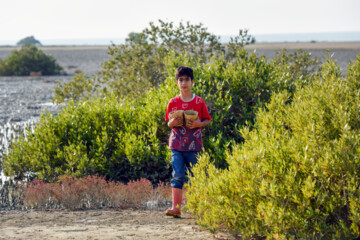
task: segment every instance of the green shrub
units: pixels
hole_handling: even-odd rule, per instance
[[[255,118],[257,111],[268,103],[272,94],[286,90],[292,95],[298,86],[302,86],[311,82],[312,78],[308,76],[296,79],[294,75],[290,75],[287,68],[280,69],[278,65],[268,61],[263,57],[258,57],[253,53],[249,54],[246,50],[240,49],[234,52],[234,61],[228,61],[225,55],[215,57],[207,64],[202,64],[194,60],[191,66],[196,66],[194,72],[195,81],[193,89],[196,94],[204,98],[208,106],[209,111],[213,119],[212,124],[204,129],[204,146],[206,151],[217,166],[223,168],[227,166],[225,159],[226,152],[231,146],[231,142],[239,143],[243,141],[243,137],[237,132],[245,125],[251,126],[255,122]],[[173,67],[174,69],[181,61],[175,61]]]
[[[223,54],[213,58],[210,63],[205,64],[200,62],[195,56],[183,55],[172,53],[164,59],[169,77],[157,88],[153,88],[136,98],[125,98],[119,101],[115,94],[108,93],[96,98],[89,96],[76,104],[70,101],[68,106],[63,109],[56,117],[49,115],[42,116],[34,134],[30,135],[27,139],[21,139],[14,143],[10,152],[4,159],[3,165],[5,173],[21,179],[30,174],[30,178],[36,177],[40,179],[52,180],[65,173],[72,174],[77,177],[96,174],[113,179],[124,181],[146,177],[153,181],[166,180],[170,177],[169,152],[167,145],[170,130],[164,120],[166,107],[170,99],[178,94],[178,88],[174,77],[177,66],[182,65],[188,65],[194,68],[195,81],[194,92],[205,99],[214,122],[204,129],[204,149],[214,160],[217,167],[228,167],[225,160],[227,148],[231,147],[231,142],[240,142],[244,139],[237,132],[245,123],[252,124],[257,110],[269,101],[271,95],[287,87],[282,82],[288,80],[282,72],[275,72],[272,64],[267,62],[265,58],[257,58],[255,54],[249,54],[244,50],[236,50],[236,61],[229,62]]]
[[[254,40],[249,36],[247,31],[240,31],[238,36],[231,40],[228,51],[226,51],[225,45],[221,44],[220,37],[214,35],[208,32],[206,27],[201,24],[193,25],[188,22],[186,24],[180,23],[177,27],[171,22],[165,22],[160,20],[158,25],[151,22],[149,27],[138,33],[130,33],[125,44],[110,46],[108,50],[109,60],[103,63],[103,69],[101,72],[101,78],[93,78],[95,80],[82,87],[85,91],[81,91],[79,87],[82,84],[75,84],[72,82],[58,86],[54,100],[57,102],[63,102],[69,99],[76,101],[84,95],[98,91],[100,87],[105,85],[120,98],[126,96],[137,97],[153,87],[158,87],[168,77],[166,69],[166,58],[169,53],[173,52],[180,55],[186,52],[194,58],[205,64],[212,56],[224,53],[228,56],[232,56],[233,52]],[[74,80],[74,82],[83,83],[87,82],[86,77]]]
[[[160,143],[159,136],[165,135],[164,130],[168,131],[164,118],[164,106],[170,97],[165,93],[157,97],[157,92],[149,92],[145,99],[130,101],[118,101],[115,97],[110,95],[104,98],[92,98],[86,101],[85,100],[76,105],[72,102],[56,116],[50,114],[42,115],[34,133],[28,135],[26,140],[21,138],[14,142],[9,155],[4,157],[3,166],[5,174],[14,176],[19,179],[28,178],[36,178],[51,181],[64,174],[70,174],[77,177],[96,174],[117,180],[126,181],[143,177],[155,181],[169,179],[169,161],[166,144]]]
[[[47,55],[42,51],[35,46],[31,45],[25,45],[19,50],[14,50],[9,57],[4,60],[0,60],[0,75],[11,76],[28,76],[32,72],[41,72],[42,75],[51,75],[58,74],[62,68],[57,64],[55,59],[51,56]]]
[[[195,168],[187,198],[188,208],[196,217],[199,224],[213,231],[224,228],[245,239],[261,238],[278,239],[352,239],[360,236],[360,191],[359,187],[360,119],[360,55],[350,67],[346,78],[340,77],[341,73],[338,66],[330,60],[322,65],[320,74],[316,75],[314,82],[295,93],[291,103],[289,93],[285,91],[273,96],[270,103],[257,114],[254,129],[244,128],[239,134],[245,138],[245,143],[234,146],[233,152],[227,154],[228,169],[223,170],[217,169],[206,154]]]
[[[68,101],[68,106],[64,107],[56,117],[50,114],[41,116],[34,133],[28,135],[27,139],[21,138],[13,142],[9,154],[4,156],[3,167],[5,173],[19,179],[27,178],[31,179],[36,178],[51,181],[64,174],[68,174],[78,177],[97,174],[108,178],[125,182],[143,177],[155,182],[167,180],[170,176],[170,157],[167,145],[169,130],[165,121],[165,112],[167,103],[177,92],[176,83],[171,79],[168,84],[161,85],[158,89],[151,89],[141,97],[134,99],[118,100],[114,94],[109,93],[102,97],[92,97],[79,101],[76,105],[73,101]]]
[[[27,37],[26,37],[17,42],[17,46],[30,45],[42,45],[41,42],[34,38],[34,36],[29,36]]]
[[[286,49],[282,49],[282,51],[278,51],[273,59],[271,59],[271,63],[274,65],[276,72],[282,72],[286,74],[287,81],[283,81],[287,88],[293,92],[297,88],[302,87],[308,84],[310,79],[312,79],[314,75],[318,72],[319,68],[319,59],[316,57],[312,57],[311,53],[309,53],[301,49],[298,49],[292,53],[288,53]]]
[[[95,76],[88,76],[83,73],[78,73],[80,74],[76,74],[70,82],[63,84],[59,81],[59,85],[54,89],[55,95],[54,99],[53,97],[53,102],[60,104],[67,100],[71,100],[76,103],[81,100],[86,100],[96,95],[107,92],[106,87],[101,87],[100,80],[99,76],[93,75]]]

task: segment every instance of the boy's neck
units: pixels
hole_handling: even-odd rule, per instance
[[[191,101],[193,97],[193,93],[190,91],[186,92],[180,91],[180,96],[182,100],[186,102],[187,101]]]

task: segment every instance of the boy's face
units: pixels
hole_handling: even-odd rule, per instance
[[[188,76],[180,76],[179,78],[178,76],[177,83],[181,91],[190,91],[194,81]]]

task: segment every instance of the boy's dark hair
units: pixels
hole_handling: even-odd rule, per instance
[[[177,81],[179,77],[183,76],[187,76],[191,78],[192,81],[194,78],[193,73],[193,69],[189,67],[184,66],[180,66],[176,71],[175,77]]]

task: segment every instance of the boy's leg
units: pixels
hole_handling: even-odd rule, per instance
[[[199,152],[195,152],[194,151],[190,152],[184,152],[184,157],[185,161],[186,171],[188,172],[187,179],[186,179],[189,184],[191,184],[190,181],[189,177],[192,176],[193,176],[192,169],[192,168],[198,161],[197,157]],[[183,192],[184,196],[183,197],[183,201],[186,201],[186,192]]]
[[[192,175],[193,177],[192,168],[198,161],[197,157],[199,152],[184,152],[184,158],[186,167],[191,177]]]
[[[172,164],[173,170],[171,183],[172,189],[172,201],[173,199],[172,209],[170,209],[166,210],[166,216],[180,217],[181,215],[181,210],[180,212],[182,200],[182,191],[183,185],[185,181],[185,164],[183,154],[183,152],[175,151],[177,150],[172,150]]]
[[[172,155],[171,153],[172,161],[172,167],[173,169],[171,183],[172,188],[182,189],[185,181],[185,165],[184,152],[176,151],[177,150],[172,150]]]

